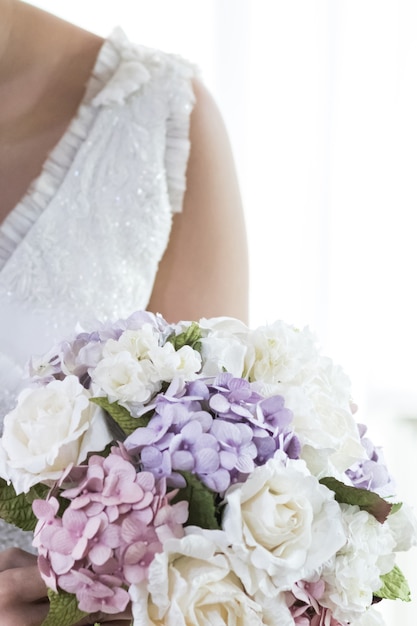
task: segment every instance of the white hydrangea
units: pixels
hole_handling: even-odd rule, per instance
[[[407,551],[413,546],[417,545],[417,520],[412,508],[405,503],[402,503],[401,507],[387,518],[386,523],[389,527],[395,541],[395,551]]]
[[[341,476],[344,471],[364,455],[356,424],[351,412],[350,381],[341,368],[335,365],[330,359],[320,356],[314,335],[307,328],[301,331],[281,321],[267,326],[258,328],[250,334],[248,341],[252,344],[253,350],[248,349],[244,371],[250,380],[259,381],[260,391],[267,395],[279,394],[283,396],[287,407],[291,409],[294,415],[293,426],[303,446],[302,457],[307,463],[311,472],[318,477],[329,475]]]
[[[254,349],[248,353],[245,363],[245,370],[248,377],[252,380],[261,380],[267,383],[275,384],[280,383],[303,384],[313,378],[317,368],[318,354],[315,337],[307,328],[301,331],[281,321],[277,321],[272,324],[252,330],[247,340]]]
[[[385,622],[380,613],[371,607],[357,619],[353,622],[352,622],[351,626],[385,626]]]
[[[337,554],[334,563],[329,567],[324,568],[321,576],[326,584],[325,591],[320,603],[331,609],[336,619],[343,621],[352,621],[353,616],[360,617],[371,605],[374,593],[381,588],[381,576],[389,572],[393,568],[395,559],[395,540],[388,524],[378,522],[375,517],[358,507],[342,504],[341,508],[347,541]]]

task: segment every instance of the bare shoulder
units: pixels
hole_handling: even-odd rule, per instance
[[[198,79],[193,79],[193,89],[196,101],[191,117],[190,130],[190,140],[193,148],[190,155],[190,165],[200,157],[203,153],[207,153],[210,149],[213,151],[212,156],[215,156],[215,152],[219,153],[219,150],[226,149],[230,153],[230,144],[224,122],[218,107],[212,95],[203,82]]]
[[[12,11],[7,25],[7,15],[0,0],[0,42],[1,52],[0,75],[0,222],[4,219],[26,192],[33,180],[38,177],[49,154],[65,133],[83,98],[86,86],[103,40],[97,36],[24,2],[13,2],[9,5]],[[9,25],[7,37],[4,29]]]
[[[222,117],[212,96],[200,81],[195,80],[193,85],[196,99],[190,123],[190,136],[191,146],[187,172],[187,185],[182,213],[175,215],[170,241],[159,269],[149,308],[160,312],[170,320],[197,319],[202,316],[231,315],[246,320],[248,291],[247,248],[242,205],[231,147]]]

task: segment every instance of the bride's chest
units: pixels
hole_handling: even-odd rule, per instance
[[[88,120],[88,134],[83,125],[82,140],[75,142],[81,132],[79,125],[73,126],[64,144],[52,152],[42,173],[23,200],[10,214],[0,230],[0,299],[11,297],[25,310],[53,313],[53,321],[60,329],[68,318],[72,324],[91,315],[102,318],[122,316],[147,304],[158,264],[167,243],[172,219],[164,163],[164,144],[156,127],[150,135],[142,125],[132,134],[130,119],[105,112]]]
[[[63,120],[62,122],[46,129],[35,129],[23,135],[17,132],[8,134],[0,133],[0,222],[1,224],[27,192],[31,184],[40,174],[43,166],[50,152],[65,132],[70,120]]]

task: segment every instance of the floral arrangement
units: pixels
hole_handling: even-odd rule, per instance
[[[45,625],[71,626],[88,613],[117,614],[131,604],[134,626],[203,624],[301,626],[368,626],[382,623],[372,606],[383,598],[409,600],[407,582],[395,562],[395,553],[416,544],[416,523],[407,505],[394,502],[394,487],[380,451],[366,436],[366,428],[355,423],[348,378],[331,360],[320,355],[313,333],[279,322],[252,330],[234,318],[216,318],[170,325],[160,316],[140,311],[129,317],[62,343],[41,358],[33,358],[29,365],[30,380],[20,394],[16,407],[5,418],[0,447],[0,516],[24,529],[33,530],[39,569],[48,587],[51,609]]]

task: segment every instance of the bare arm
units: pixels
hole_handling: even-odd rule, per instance
[[[197,80],[194,84],[196,102],[191,118],[190,134],[191,148],[187,172],[187,189],[185,194],[183,212],[175,216],[169,245],[161,262],[148,310],[162,313],[168,321],[188,320],[220,315],[235,316],[247,322],[248,308],[248,278],[246,237],[240,195],[230,146],[223,122],[216,106],[206,89]]]

